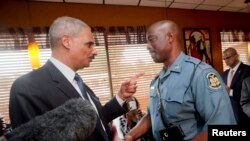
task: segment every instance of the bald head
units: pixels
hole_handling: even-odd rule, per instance
[[[239,59],[239,55],[236,50],[236,49],[230,47],[223,51],[223,60],[225,61],[226,65],[230,67],[230,68],[234,68],[239,62],[240,61]]]
[[[177,24],[172,21],[166,20],[162,20],[164,21],[160,21],[153,24],[149,27],[147,33],[147,37],[148,43],[147,48],[150,52],[151,56],[156,63],[164,63],[167,68],[178,56],[181,52],[180,46],[180,33]]]
[[[152,32],[153,31],[157,32],[170,33],[175,36],[179,41],[180,37],[180,34],[178,25],[174,22],[169,20],[162,20],[164,21],[160,21],[153,24],[149,27],[148,32]]]
[[[223,53],[230,52],[232,55],[237,54],[238,54],[236,50],[237,49],[235,49],[231,47],[228,48],[223,51]]]

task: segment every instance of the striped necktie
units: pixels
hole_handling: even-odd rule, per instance
[[[89,101],[88,95],[85,88],[85,85],[82,79],[78,73],[77,72],[74,78],[76,81],[78,86],[81,91],[83,96],[84,96],[85,99]]]
[[[232,80],[234,75],[234,70],[232,68],[229,73],[228,79],[227,82],[227,86],[230,87],[231,85]]]
[[[74,78],[76,81],[78,86],[82,93],[82,94],[86,100],[90,101],[90,100],[87,93],[85,86],[85,85],[82,79],[78,73],[77,72]],[[99,126],[98,127],[103,129],[102,132],[103,135],[105,139],[105,141],[108,141],[109,139],[107,134],[105,130],[106,130],[101,120],[101,118],[100,118],[98,113],[97,112],[97,117],[98,117],[97,121],[97,125],[95,126]],[[91,101],[90,103],[92,104]]]

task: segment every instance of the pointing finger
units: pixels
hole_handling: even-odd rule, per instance
[[[137,73],[129,79],[124,82],[124,85],[136,85],[137,81],[138,78],[143,76],[145,73],[146,72],[139,72]]]
[[[139,72],[135,74],[135,75],[131,77],[131,80],[136,80],[140,77],[141,77],[146,73],[143,71],[141,72]]]

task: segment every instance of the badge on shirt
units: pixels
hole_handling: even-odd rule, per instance
[[[209,87],[213,89],[217,89],[221,87],[221,85],[217,77],[214,73],[210,72],[209,74],[208,72],[207,78],[209,82]]]

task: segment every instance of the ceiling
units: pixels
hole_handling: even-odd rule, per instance
[[[70,3],[84,3],[91,4],[112,5],[119,5],[140,6],[159,7],[172,8],[188,9],[201,10],[222,11],[236,12],[249,13],[250,13],[250,4],[249,0],[29,0],[32,1],[55,2]],[[245,1],[249,1],[246,4]]]

